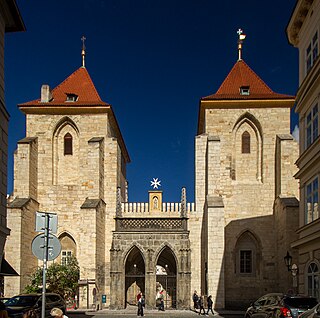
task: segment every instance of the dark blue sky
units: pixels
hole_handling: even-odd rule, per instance
[[[39,98],[41,84],[49,84],[52,89],[81,66],[81,36],[86,35],[86,67],[102,99],[112,104],[132,161],[127,168],[127,178],[129,182],[129,202],[147,202],[152,178],[160,178],[165,202],[176,202],[180,200],[181,187],[186,185],[188,201],[194,201],[194,141],[197,125],[199,99],[216,91],[237,60],[237,29],[242,28],[247,36],[244,44],[243,59],[275,92],[295,95],[298,85],[298,50],[288,44],[285,32],[295,1],[281,0],[258,1],[254,0],[230,1],[198,0],[71,0],[66,1],[48,0],[20,1],[18,5],[26,26],[27,32],[7,34],[5,48],[6,103],[10,114],[8,192],[12,192],[13,156],[17,141],[25,136],[25,117],[17,108],[17,104]],[[297,121],[294,115],[293,128]]]

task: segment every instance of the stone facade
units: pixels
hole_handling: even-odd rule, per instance
[[[296,4],[287,27],[287,35],[290,43],[295,47],[299,49],[299,87],[296,100],[296,111],[299,115],[299,156],[297,163],[299,170],[296,176],[300,183],[300,200],[298,238],[291,245],[295,252],[293,262],[298,265],[298,289],[300,293],[306,294],[316,297],[320,302],[320,222],[319,205],[320,189],[319,185],[320,177],[320,144],[319,140],[320,122],[319,118],[320,108],[319,104],[320,84],[319,34],[320,20],[320,3],[317,1],[312,1],[298,0]]]
[[[17,6],[14,0],[7,1],[1,0],[0,3],[0,152],[1,156],[0,173],[0,263],[0,292],[3,293],[3,275],[9,275],[16,274],[13,268],[8,264],[4,258],[4,248],[7,237],[10,233],[10,229],[7,224],[7,211],[6,207],[7,203],[7,173],[8,151],[8,130],[9,114],[6,108],[5,101],[5,84],[4,67],[5,45],[5,33],[10,32],[24,31],[25,28]]]
[[[35,233],[33,228],[35,211],[53,212],[58,215],[58,237],[62,245],[62,252],[57,261],[63,261],[64,255],[70,253],[76,256],[80,265],[79,304],[80,308],[122,308],[135,301],[138,290],[146,294],[146,307],[153,308],[157,305],[156,296],[159,291],[165,293],[165,306],[183,309],[190,308],[194,289],[203,295],[213,295],[215,309],[242,307],[261,294],[290,288],[290,280],[282,263],[296,225],[290,218],[297,210],[298,183],[293,177],[298,146],[289,134],[290,112],[294,98],[272,92],[244,63],[235,64],[249,74],[247,80],[256,96],[243,99],[203,98],[200,102],[198,133],[195,139],[195,204],[187,202],[186,190],[182,189],[180,202],[172,203],[164,202],[161,191],[149,191],[149,202],[128,202],[127,194],[126,163],[130,160],[110,105],[101,101],[85,68],[81,67],[51,92],[48,87],[43,87],[41,99],[19,105],[27,120],[26,138],[19,142],[15,157],[14,193],[9,203],[9,221],[14,235],[9,238],[6,250],[9,259],[17,268],[21,276],[6,280],[5,291],[7,296],[22,292],[27,282],[27,277],[41,262],[32,257],[30,246]],[[87,90],[78,90],[79,83],[86,85]],[[106,302],[102,304],[102,295],[106,295]],[[287,229],[284,236],[280,226]]]
[[[276,94],[264,85],[261,79],[257,80],[257,75],[240,59],[235,65],[216,93],[201,99],[198,132],[196,139],[196,210],[203,220],[198,235],[201,239],[201,254],[191,258],[197,263],[201,258],[201,277],[193,275],[195,268],[192,267],[192,288],[198,289],[200,281],[201,294],[213,296],[215,308],[244,308],[251,301],[268,292],[286,291],[291,289],[291,279],[283,262],[283,258],[286,254],[278,251],[278,243],[281,239],[283,250],[289,250],[291,240],[296,238],[297,223],[281,222],[285,229],[294,225],[292,235],[283,238],[281,231],[277,232],[276,228],[287,209],[278,211],[284,203],[275,205],[276,198],[281,202],[287,198],[295,199],[298,195],[298,185],[293,176],[297,170],[294,164],[298,154],[298,144],[290,134],[290,110],[295,99],[289,96]],[[241,96],[243,82],[250,93]],[[193,242],[195,234],[190,233]],[[298,209],[298,203],[293,209]]]

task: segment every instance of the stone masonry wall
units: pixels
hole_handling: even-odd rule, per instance
[[[8,208],[8,225],[11,230],[10,236],[8,236],[5,248],[6,258],[20,276],[5,277],[5,285],[4,289],[5,293],[5,297],[10,297],[23,292],[25,287],[29,282],[29,275],[33,273],[37,267],[38,263],[38,259],[32,254],[31,247],[32,240],[38,233],[35,232],[35,213],[38,209],[38,205],[36,201],[26,199],[27,203],[19,208]]]
[[[275,166],[276,160],[275,155],[277,134],[290,134],[290,109],[277,107],[269,108],[247,108],[242,109],[206,109],[205,120],[205,132],[216,140],[220,140],[220,150],[211,150],[200,143],[200,140],[204,139],[203,135],[196,137],[196,205],[197,213],[201,213],[205,195],[219,196],[223,199],[224,209],[225,242],[224,251],[224,275],[217,276],[224,279],[215,281],[211,278],[217,274],[210,263],[215,261],[208,255],[208,275],[211,286],[224,286],[226,305],[231,305],[230,300],[239,304],[249,298],[258,296],[275,289],[276,276],[274,269],[276,265],[274,248],[275,242],[273,224],[273,205],[275,198]],[[237,257],[235,247],[238,239],[245,229],[254,235],[260,253],[257,257],[254,277],[239,276],[235,271],[235,264]],[[282,167],[287,173],[291,173],[295,157],[294,146],[289,146],[285,148],[284,162]],[[245,131],[249,131],[251,138],[251,151],[256,155],[253,157],[241,151],[241,134]],[[220,230],[208,218],[208,239],[218,235]],[[283,187],[294,192],[295,182],[291,181],[284,184],[284,176],[281,180]],[[208,160],[206,165],[207,173],[203,173],[203,167],[201,163],[205,162],[206,155]],[[192,259],[197,264],[197,255],[192,255]],[[192,227],[192,219],[190,218],[188,227]],[[251,287],[243,292],[245,286]],[[219,247],[211,253],[215,254]],[[212,290],[208,290],[209,295]],[[190,237],[194,234],[190,233]]]
[[[207,163],[207,142],[208,136],[204,134],[195,138],[195,188],[196,210],[197,211],[188,213],[189,219],[188,224],[191,252],[191,279],[190,300],[190,304],[192,304],[192,295],[195,289],[199,293],[204,293],[204,288],[201,284],[201,249],[202,245],[201,238],[201,234],[206,201],[207,185],[206,167]]]
[[[121,151],[116,139],[107,137],[110,132],[108,114],[71,115],[67,116],[49,114],[45,115],[27,114],[27,138],[37,138],[38,144],[38,167],[36,184],[37,196],[40,211],[58,213],[58,231],[59,235],[66,233],[76,241],[77,258],[81,269],[81,279],[94,279],[99,286],[99,292],[104,293],[110,292],[107,286],[110,282],[109,272],[110,262],[109,250],[111,245],[116,207],[116,190],[120,179],[118,174],[121,163]],[[25,177],[29,164],[23,160],[28,157],[28,147],[24,145],[18,145],[18,151],[15,160],[15,190],[12,197],[30,194],[30,183]],[[59,142],[66,132],[72,133],[75,150],[72,156],[64,158],[62,146]],[[101,199],[106,203],[97,210],[84,210],[80,208],[88,197],[97,200]],[[57,160],[58,156],[69,161],[74,159],[77,164],[77,171],[66,161],[62,166],[61,161]],[[97,148],[92,150],[91,139],[101,139],[105,141],[96,142]],[[20,277],[19,287],[15,289],[15,293],[20,292],[21,286],[26,284]],[[21,228],[18,224],[14,229],[21,234]],[[24,233],[22,233],[20,241],[24,241]]]
[[[111,284],[112,286],[111,301],[113,308],[124,308],[124,302],[123,295],[125,288],[125,265],[129,253],[134,246],[138,248],[145,263],[145,284],[146,306],[154,308],[156,302],[155,297],[156,293],[155,278],[157,261],[162,251],[166,246],[170,248],[176,261],[177,287],[177,300],[179,300],[178,308],[189,308],[190,302],[189,298],[190,282],[190,244],[188,234],[184,232],[180,233],[161,232],[163,233],[148,232],[142,233],[136,232],[128,233],[118,232],[113,234],[113,244],[111,252],[112,256],[115,261],[112,264],[111,274],[112,278]]]

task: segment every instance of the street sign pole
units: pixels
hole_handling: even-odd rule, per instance
[[[32,252],[38,259],[43,260],[42,295],[42,299],[41,318],[45,318],[46,292],[46,285],[47,263],[49,261],[51,261],[58,257],[61,251],[61,246],[60,242],[56,236],[51,233],[57,233],[57,215],[53,213],[41,212],[36,212],[36,218],[35,231],[42,232],[33,239],[32,244]]]
[[[45,318],[45,314],[46,290],[46,279],[47,263],[48,255],[49,227],[49,219],[50,217],[48,213],[45,213],[45,219],[44,246],[44,250],[43,269],[43,280],[42,299],[42,305],[41,318]]]

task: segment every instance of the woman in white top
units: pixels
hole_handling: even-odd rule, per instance
[[[51,316],[58,318],[68,318],[67,316],[63,314],[63,311],[59,308],[52,308],[50,312]]]

